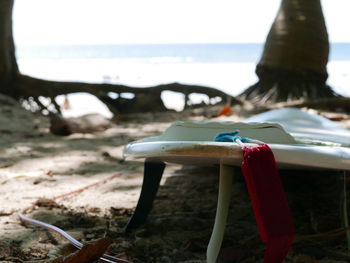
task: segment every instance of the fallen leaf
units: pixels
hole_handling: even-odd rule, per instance
[[[54,263],[91,263],[99,259],[106,251],[112,242],[112,239],[108,237],[104,237],[95,241],[86,243],[81,250],[78,251],[64,258],[59,258],[52,262]]]

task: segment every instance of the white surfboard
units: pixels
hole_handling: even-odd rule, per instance
[[[190,122],[174,122],[161,136],[150,137],[128,144],[124,150],[124,157],[129,158],[146,158],[150,160],[183,164],[215,164],[240,165],[242,161],[242,151],[240,146],[235,143],[225,142],[214,142],[214,137],[221,132],[230,132],[234,130],[240,130],[239,136],[246,137],[262,141],[268,144],[274,153],[277,163],[280,168],[350,170],[350,131],[323,117],[305,112],[298,109],[287,108],[263,113],[247,119],[243,122],[214,122],[210,121]]]

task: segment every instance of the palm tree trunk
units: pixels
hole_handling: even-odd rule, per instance
[[[327,31],[322,11],[320,0],[282,0],[280,8],[270,30],[266,40],[262,56],[256,68],[256,73],[259,78],[259,82],[250,87],[242,93],[243,97],[264,103],[268,101],[272,102],[294,100],[303,98],[310,100],[327,97],[336,95],[326,83],[328,76],[326,68],[329,54],[329,44]]]
[[[16,62],[15,53],[15,48],[13,40],[12,31],[12,12],[14,0],[0,0],[0,90],[4,93],[10,94],[15,96],[15,89],[12,87],[15,85],[16,79],[18,72],[18,67]]]

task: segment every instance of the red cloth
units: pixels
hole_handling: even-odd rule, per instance
[[[281,263],[287,254],[292,244],[295,235],[295,231],[291,213],[288,204],[278,172],[276,165],[274,156],[268,145],[264,145],[250,148],[246,147],[243,148],[244,154],[244,160],[242,164],[242,170],[246,181],[258,227],[261,239],[267,243],[264,259],[264,263]]]

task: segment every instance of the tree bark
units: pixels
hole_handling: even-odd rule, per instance
[[[262,56],[258,65],[263,65],[275,68],[279,68],[287,70],[304,72],[306,70],[310,70],[322,74],[327,74],[326,66],[328,61],[329,51],[329,44],[328,35],[322,11],[320,0],[283,0],[280,9],[269,33],[267,38]]]
[[[256,73],[260,80],[242,93],[242,97],[263,103],[269,102],[288,101],[302,98],[310,100],[327,97],[334,97],[336,94],[326,83],[328,76],[326,68],[329,54],[329,44],[327,31],[322,11],[320,0],[282,0],[280,8],[271,28],[266,40],[262,56],[256,68]]]
[[[0,88],[3,93],[10,95],[13,97],[17,97],[18,93],[16,91],[16,82],[17,76],[19,72],[15,56],[15,48],[12,33],[12,12],[14,0],[0,0]]]

